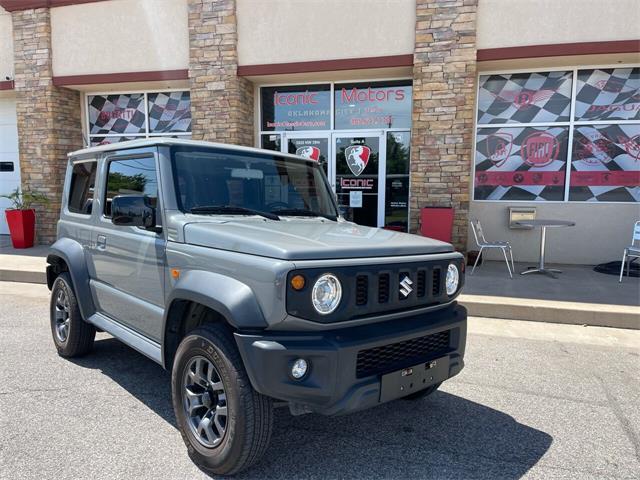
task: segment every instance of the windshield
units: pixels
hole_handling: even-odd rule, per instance
[[[201,147],[173,146],[170,151],[179,210],[188,213],[242,215],[262,215],[268,218],[287,216],[318,216],[335,219],[337,215],[335,204],[325,176],[319,165],[271,154],[266,154]]]

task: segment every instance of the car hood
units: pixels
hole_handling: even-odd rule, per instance
[[[421,236],[358,225],[348,222],[338,222],[319,220],[300,220],[266,221],[250,219],[234,221],[192,222],[184,226],[185,243],[286,260],[308,260],[413,255],[452,252],[454,248],[450,244]]]

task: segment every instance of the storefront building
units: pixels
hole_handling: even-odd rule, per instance
[[[516,5],[508,0],[271,0],[0,0],[0,191],[19,184],[47,192],[55,202],[40,212],[38,229],[40,241],[53,240],[66,152],[84,146],[144,137],[173,136],[243,144],[306,156],[322,164],[346,217],[362,224],[417,233],[422,207],[443,206],[455,208],[452,240],[461,251],[474,248],[468,220],[478,218],[489,236],[511,242],[518,260],[534,260],[538,234],[510,226],[510,208],[535,209],[536,217],[572,220],[577,226],[559,234],[547,255],[550,262],[591,263],[616,259],[629,238],[633,221],[640,219],[640,15],[635,0],[618,0],[605,9],[598,0],[522,0]]]

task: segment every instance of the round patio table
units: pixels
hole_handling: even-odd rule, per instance
[[[554,228],[575,226],[575,222],[559,220],[523,220],[515,222],[517,225],[534,228],[541,227],[540,255],[539,258],[539,263],[537,268],[531,267],[524,271],[520,272],[521,275],[525,275],[531,273],[536,273],[545,274],[557,279],[555,273],[562,273],[562,270],[545,268],[545,254],[546,232],[546,228]]]

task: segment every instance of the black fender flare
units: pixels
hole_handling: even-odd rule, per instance
[[[268,326],[254,293],[249,286],[233,278],[213,272],[194,270],[190,270],[182,274],[168,295],[163,321],[164,325],[164,334],[166,338],[166,332],[168,316],[174,301],[190,301],[204,305],[221,314],[230,325],[237,329],[247,329],[264,328]]]
[[[58,257],[66,263],[71,278],[82,317],[86,320],[96,312],[89,284],[89,275],[83,246],[76,241],[66,238],[58,239],[51,247],[47,259],[47,281],[50,289],[53,283],[52,273],[52,268],[57,262]]]

